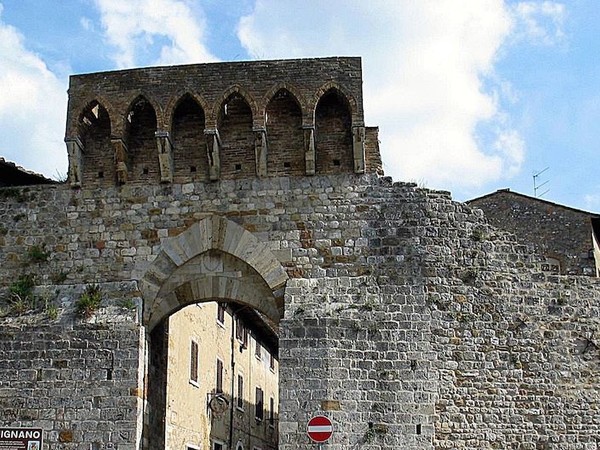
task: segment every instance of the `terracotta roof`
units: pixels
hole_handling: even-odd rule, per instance
[[[42,184],[55,184],[57,182],[48,178],[43,175],[27,170],[13,162],[5,160],[4,158],[0,157],[0,186],[16,186]]]
[[[506,194],[542,203],[556,207],[563,208],[582,213],[595,217],[600,215],[600,214],[587,211],[575,208],[557,203],[553,202],[540,198],[527,195],[512,191],[508,188],[504,188],[488,194],[465,201],[466,205],[477,201],[483,199],[499,195]]]

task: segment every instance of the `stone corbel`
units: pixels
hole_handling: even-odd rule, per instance
[[[255,134],[255,148],[256,170],[256,175],[259,177],[267,177],[267,154],[268,150],[266,129],[261,127],[259,128],[254,128],[253,130]]]
[[[353,149],[354,171],[356,173],[365,173],[365,126],[356,126],[352,128],[353,136]]]
[[[162,183],[171,183],[173,180],[174,165],[173,158],[173,146],[168,131],[157,131],[155,134],[158,151],[160,174],[160,179]]]
[[[310,125],[311,126],[303,126],[304,134],[305,167],[306,175],[314,175],[316,167],[315,147],[314,126]]]
[[[119,138],[112,138],[111,143],[113,150],[116,173],[116,178],[117,184],[121,185],[125,184],[128,180],[129,169],[128,154],[128,149],[126,144],[123,139]]]
[[[64,139],[67,147],[69,164],[68,177],[72,188],[77,188],[81,187],[83,168],[83,161],[84,145],[78,137]]]
[[[206,138],[207,150],[207,154],[209,170],[209,176],[210,180],[218,180],[220,177],[220,160],[221,142],[218,130],[216,128],[212,129],[205,129],[204,132]]]

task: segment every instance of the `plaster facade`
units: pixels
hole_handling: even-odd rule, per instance
[[[277,448],[278,396],[278,372],[277,349],[270,346],[250,319],[261,320],[257,315],[243,315],[244,311],[234,310],[224,304],[220,307],[215,301],[185,307],[168,318],[168,341],[165,425],[166,429],[165,448],[174,449],[198,448],[215,450],[220,447],[236,449],[240,447],[246,449],[260,448],[266,450]]]

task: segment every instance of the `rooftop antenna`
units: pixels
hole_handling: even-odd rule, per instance
[[[546,167],[546,168],[538,172],[534,172],[533,177],[533,183],[534,197],[536,198],[540,198],[548,192],[549,192],[549,188],[540,193],[539,192],[548,182],[549,184],[549,180],[544,181],[540,184],[538,184],[538,177],[549,169],[549,167]]]

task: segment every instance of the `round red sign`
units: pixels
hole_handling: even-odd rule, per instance
[[[320,443],[326,442],[333,434],[333,425],[331,421],[328,417],[324,416],[315,416],[309,420],[307,428],[307,433],[310,438],[313,442]]]

